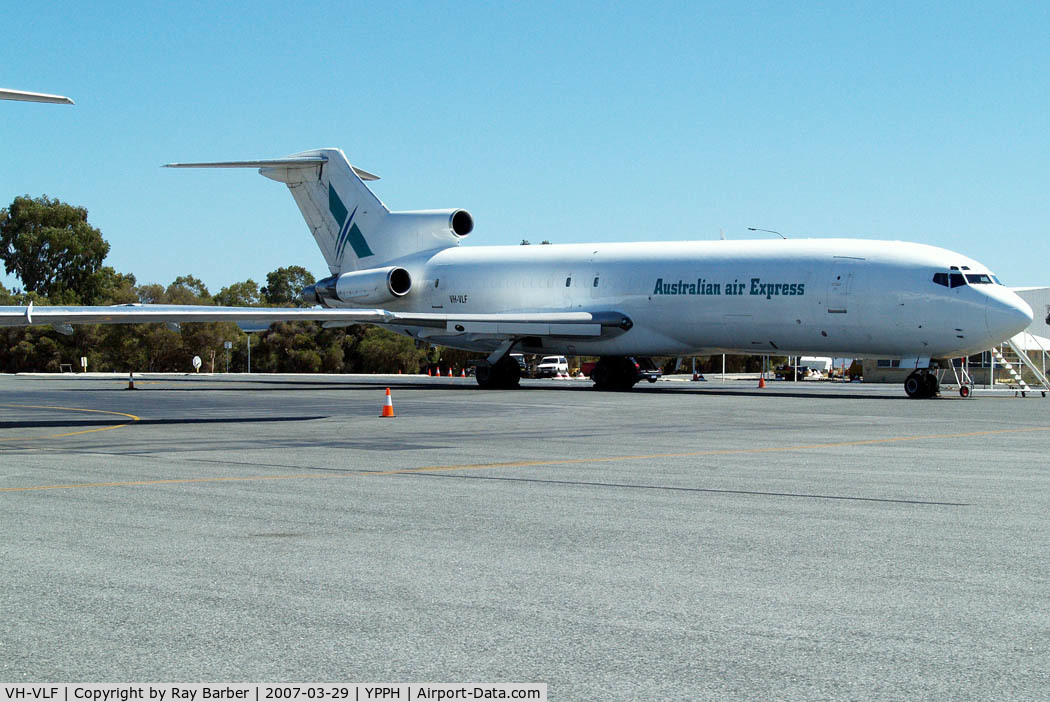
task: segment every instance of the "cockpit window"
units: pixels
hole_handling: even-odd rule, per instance
[[[968,285],[979,285],[983,284],[998,285],[1003,285],[996,276],[984,273],[968,273],[954,272],[960,269],[955,266],[951,266],[952,273],[937,272],[933,276],[933,283],[947,287],[954,288]],[[962,268],[966,270],[970,270],[967,266]]]

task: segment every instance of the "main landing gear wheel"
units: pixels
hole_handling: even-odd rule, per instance
[[[494,364],[480,363],[476,366],[476,380],[481,389],[514,389],[520,386],[520,367],[517,361],[508,354],[504,356]]]
[[[601,357],[591,372],[591,378],[594,383],[594,388],[598,390],[629,390],[639,381],[637,366],[626,357]]]
[[[970,396],[971,392],[971,388],[966,385],[960,385],[959,392],[961,397],[966,398]]]
[[[939,381],[936,375],[924,369],[912,372],[906,379],[904,383],[905,391],[909,398],[916,399],[924,399],[931,398],[940,393]]]

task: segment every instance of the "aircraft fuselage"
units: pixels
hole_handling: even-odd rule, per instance
[[[1022,300],[995,280],[984,265],[946,249],[903,242],[833,239],[826,240],[726,241],[453,247],[397,262],[412,273],[413,289],[407,296],[388,305],[390,310],[465,314],[528,311],[610,310],[629,315],[635,326],[618,336],[594,340],[543,338],[542,351],[587,355],[685,355],[717,352],[786,355],[812,354],[886,358],[955,357],[980,352],[1016,333],[1030,322],[1032,312]],[[484,351],[493,349],[493,340],[407,329],[411,333],[444,345]],[[934,281],[936,273],[971,277],[976,282],[952,287]]]

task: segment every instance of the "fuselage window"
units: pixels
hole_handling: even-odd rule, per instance
[[[567,277],[565,283],[565,287],[567,288],[571,287],[571,276],[569,277]]]
[[[939,285],[943,286],[948,287],[949,283],[948,274],[943,272],[941,273],[935,273],[933,277],[933,282]]]
[[[970,284],[994,284],[990,276],[986,274],[965,274],[966,281]]]
[[[951,273],[949,277],[950,279],[950,287],[952,288],[964,286],[966,285],[965,279],[962,273]]]
[[[599,284],[599,277],[596,276],[593,280],[593,282],[592,287],[597,288]]]
[[[435,286],[433,287],[437,288],[439,287],[440,279],[441,278],[437,278],[436,280],[435,278]]]

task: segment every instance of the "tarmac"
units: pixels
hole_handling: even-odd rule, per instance
[[[818,383],[660,382],[628,392],[596,392],[583,380],[525,381],[518,391],[481,391],[471,379],[398,376],[146,376],[128,391],[126,376],[0,376],[0,679],[12,682],[547,682],[551,699],[1036,699],[1050,691],[1050,411],[1050,399],[1001,396],[908,400],[899,386]],[[396,418],[379,418],[386,386],[391,388]]]

